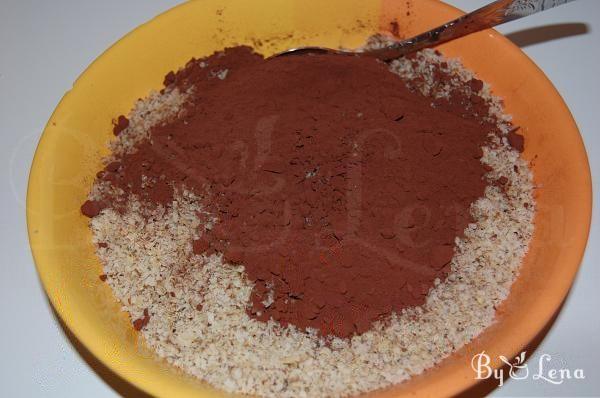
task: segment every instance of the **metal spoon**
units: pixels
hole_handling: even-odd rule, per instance
[[[293,48],[276,54],[271,57],[295,55],[310,53],[328,53],[352,55],[360,54],[377,58],[385,61],[401,57],[425,48],[434,46],[489,28],[547,10],[575,0],[497,0],[479,9],[431,30],[408,39],[396,42],[386,47],[378,49],[354,51],[350,50],[338,50],[322,47],[303,47]]]

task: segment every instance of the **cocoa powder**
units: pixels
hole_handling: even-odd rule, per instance
[[[120,115],[115,122],[114,120],[113,123],[113,131],[114,135],[118,135],[129,126],[129,121],[124,115]]]
[[[143,313],[143,317],[137,319],[133,321],[133,323],[134,329],[138,331],[145,327],[148,323],[150,319],[150,315],[149,314],[148,309],[144,309]]]
[[[519,152],[523,152],[524,150],[524,137],[516,132],[519,129],[517,128],[514,129],[508,132],[507,137],[509,143],[511,147],[512,147]]]
[[[409,89],[385,64],[369,58],[327,55],[292,56],[266,60],[246,47],[236,47],[200,60],[191,60],[182,71],[167,74],[164,84],[184,90],[195,87],[180,119],[151,129],[150,138],[137,145],[137,150],[108,165],[98,177],[148,202],[170,206],[175,190],[185,187],[202,196],[204,207],[217,221],[212,228],[200,231],[201,238],[193,243],[194,253],[222,253],[226,262],[244,265],[248,278],[255,284],[248,313],[256,319],[317,329],[323,335],[346,337],[367,331],[375,320],[385,320],[395,311],[422,304],[435,280],[446,278],[455,242],[470,221],[469,205],[484,193],[486,171],[480,160],[489,132],[498,133],[496,126],[480,119],[488,113],[485,102],[455,95],[449,100],[432,101]],[[120,207],[123,198],[111,198],[110,204],[85,203],[84,213],[93,217],[104,206]],[[470,113],[458,105],[470,100]],[[474,80],[473,90],[480,90],[484,85]],[[120,117],[118,126],[126,125]],[[446,78],[438,71],[438,79]]]

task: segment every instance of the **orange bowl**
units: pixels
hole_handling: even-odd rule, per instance
[[[266,55],[299,45],[310,45],[355,47],[361,45],[370,34],[389,28],[390,21],[398,19],[401,34],[406,36],[423,31],[460,15],[460,11],[434,0],[403,1],[393,0],[292,0],[284,2],[277,0],[204,0],[188,2],[161,15],[130,33],[99,57],[80,77],[58,106],[47,125],[36,152],[30,175],[27,202],[27,218],[30,242],[37,268],[49,298],[63,321],[88,350],[119,376],[155,396],[184,397],[220,396],[219,392],[157,360],[140,344],[126,314],[122,313],[108,286],[97,279],[102,267],[94,252],[86,219],[80,215],[79,206],[85,199],[111,136],[111,119],[130,110],[135,99],[146,96],[151,89],[159,89],[165,73],[182,65],[193,56],[200,57],[234,44],[250,44]],[[575,123],[560,96],[541,71],[516,47],[491,29],[442,46],[438,49],[448,57],[458,57],[482,79],[491,84],[494,93],[505,99],[506,111],[512,115],[526,137],[525,159],[531,161],[536,187],[537,211],[534,238],[510,295],[498,311],[497,322],[469,344],[420,376],[398,386],[371,394],[379,396],[450,396],[476,384],[470,363],[472,354],[485,350],[498,366],[498,355],[512,356],[529,343],[544,327],[559,308],[573,281],[585,249],[591,217],[591,179],[585,150]]]

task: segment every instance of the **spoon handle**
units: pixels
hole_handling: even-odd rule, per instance
[[[425,48],[430,47],[473,33],[550,9],[575,0],[497,0],[481,8],[415,37],[398,42],[386,47],[364,53],[385,60],[396,58]]]

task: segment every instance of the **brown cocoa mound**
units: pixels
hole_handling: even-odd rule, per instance
[[[507,137],[510,146],[519,152],[523,152],[524,150],[524,137],[516,132],[519,129],[517,128],[508,132]]]
[[[213,228],[200,230],[201,238],[192,244],[196,253],[222,253],[226,262],[244,265],[248,278],[254,283],[249,314],[262,322],[271,318],[283,325],[315,328],[323,335],[346,337],[367,331],[375,320],[385,320],[394,312],[423,303],[436,278],[446,278],[455,242],[470,221],[469,206],[485,192],[484,168],[480,160],[489,132],[497,133],[496,126],[473,115],[488,115],[484,101],[473,101],[470,113],[456,112],[456,103],[469,99],[455,97],[435,102],[413,91],[383,63],[369,58],[329,55],[303,55],[265,60],[247,47],[235,47],[200,60],[192,60],[181,71],[167,75],[165,84],[185,90],[195,87],[180,119],[151,129],[150,138],[137,145],[137,150],[108,165],[99,177],[148,202],[170,206],[175,190],[184,186],[202,197],[207,211],[218,219]],[[87,204],[90,215],[98,209]],[[122,201],[115,200],[110,204],[116,208]]]

